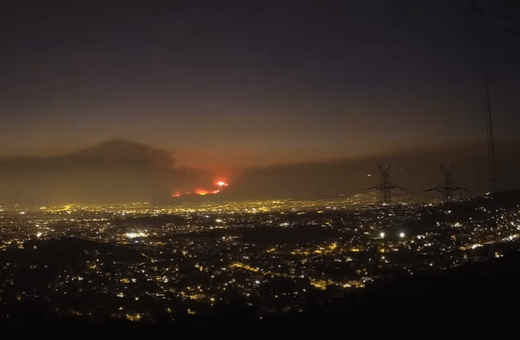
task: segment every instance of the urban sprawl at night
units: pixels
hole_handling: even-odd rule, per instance
[[[113,205],[3,206],[1,212],[0,290],[2,318],[8,318],[13,306],[26,302],[45,304],[55,316],[79,316],[93,320],[111,318],[154,322],[175,319],[181,315],[205,313],[216,305],[240,302],[253,307],[259,320],[266,315],[303,312],[309,301],[323,303],[319,295],[340,297],[388,278],[434,270],[442,271],[493,257],[498,258],[519,249],[520,223],[519,205],[491,210],[488,196],[443,204],[397,203],[379,206],[368,193],[320,200],[279,200],[226,203],[195,203],[158,207],[145,202]]]

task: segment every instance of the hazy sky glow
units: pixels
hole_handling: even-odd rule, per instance
[[[484,139],[482,66],[478,52],[483,50],[488,63],[497,138],[512,138],[520,131],[513,114],[518,111],[519,43],[515,18],[519,10],[497,9],[478,1],[455,7],[440,7],[437,1],[427,1],[415,7],[409,2],[348,1],[348,7],[337,1],[229,1],[187,2],[181,6],[178,1],[129,2],[123,1],[55,2],[51,5],[21,1],[4,7],[0,13],[0,113],[0,156],[46,156],[63,154],[113,138],[125,139],[160,147],[172,153],[177,165],[207,168],[218,166],[255,166],[270,163],[291,163],[367,156],[454,142],[468,143]]]

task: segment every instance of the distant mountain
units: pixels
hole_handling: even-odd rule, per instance
[[[210,190],[215,178],[223,174],[216,173],[214,169],[175,168],[172,156],[166,151],[138,143],[121,140],[112,140],[66,155],[57,157],[8,159],[0,161],[0,203],[32,203],[43,204],[81,202],[117,202],[148,201],[154,204],[170,204],[173,193],[178,191],[182,194],[199,188]],[[424,193],[424,190],[438,185],[442,179],[439,164],[454,165],[453,179],[457,184],[468,189],[468,196],[480,195],[488,191],[487,160],[483,144],[468,145],[455,145],[443,148],[416,149],[391,155],[375,156],[362,159],[311,162],[302,164],[282,164],[229,170],[229,186],[217,195],[207,195],[203,197],[182,197],[179,201],[226,201],[260,199],[313,199],[321,197],[333,197],[340,194],[351,195],[377,195],[377,191],[369,193],[365,189],[380,183],[379,166],[392,165],[391,180],[406,190],[393,193],[394,202],[422,202],[440,200],[437,192]],[[497,188],[502,191],[520,188],[520,148],[514,143],[497,143]]]

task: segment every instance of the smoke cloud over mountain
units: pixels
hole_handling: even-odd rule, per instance
[[[453,179],[455,183],[469,190],[468,195],[478,195],[489,191],[488,181],[487,158],[484,145],[472,144],[433,149],[412,149],[408,151],[389,155],[353,160],[345,160],[289,165],[277,165],[246,169],[236,176],[235,182],[230,185],[229,195],[238,198],[286,198],[310,198],[333,195],[365,192],[366,188],[376,186],[380,180],[379,166],[391,166],[391,181],[406,189],[401,194],[413,196],[423,196],[425,190],[441,184],[442,180],[440,164],[449,167],[454,164]],[[497,189],[503,191],[520,188],[520,147],[507,148],[500,144],[497,147]],[[429,193],[435,196],[436,192]]]
[[[198,187],[207,188],[214,183],[216,173],[198,169],[184,168],[174,168],[174,160],[168,152],[154,147],[127,141],[114,140],[70,154],[58,157],[8,159],[0,161],[0,203],[26,203],[43,204],[123,202],[148,201],[157,204],[171,204],[175,202],[171,195],[175,192],[185,193]],[[453,175],[455,183],[470,190],[469,195],[487,192],[487,160],[481,145],[466,145],[457,147],[432,150],[413,150],[397,154],[363,159],[279,165],[240,169],[236,169],[225,175],[230,185],[217,195],[210,195],[209,199],[226,200],[277,198],[311,198],[360,192],[379,183],[379,165],[392,165],[391,180],[406,189],[404,194],[414,196],[441,183],[440,163],[447,165],[455,164]],[[498,145],[497,160],[498,190],[516,189],[520,187],[520,148],[503,148]]]
[[[0,161],[0,201],[10,203],[35,203],[42,204],[72,202],[122,202],[155,200],[169,195],[169,189],[173,184],[174,174],[173,167],[174,163],[171,155],[162,150],[136,143],[126,141],[112,140],[97,146],[91,147],[76,153],[59,157],[12,159]]]

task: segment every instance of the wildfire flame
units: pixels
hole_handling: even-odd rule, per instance
[[[197,189],[193,192],[198,195],[215,194],[221,191],[219,190],[213,190],[213,191],[202,189]]]
[[[203,196],[209,194],[215,194],[219,193],[222,189],[223,188],[228,186],[228,183],[223,180],[217,180],[215,183],[216,186],[218,186],[218,189],[213,190],[209,190],[200,188],[194,189],[193,193],[194,194]],[[183,194],[182,194],[178,192],[174,192],[171,197],[178,197],[182,196]],[[186,192],[184,195],[193,194],[191,193],[193,192]]]
[[[216,184],[220,187],[225,187],[229,185],[225,182],[223,181],[218,181]]]

